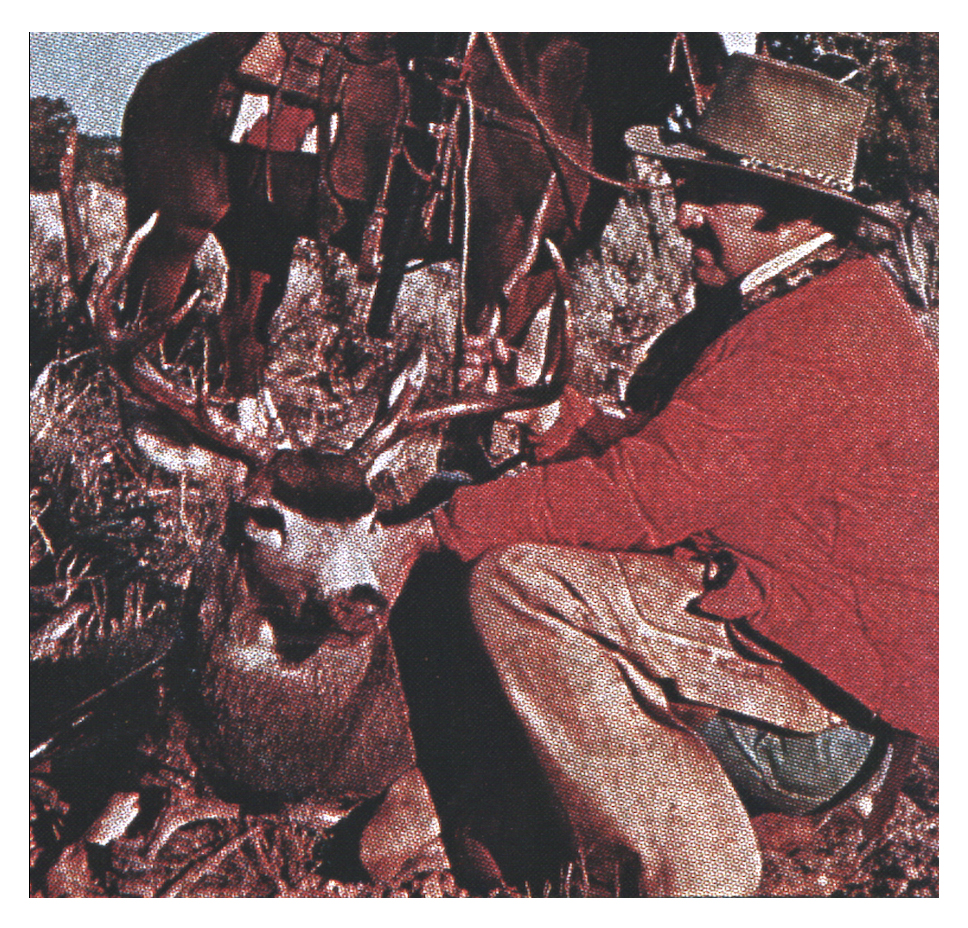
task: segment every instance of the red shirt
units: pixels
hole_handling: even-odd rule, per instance
[[[521,541],[638,551],[667,547],[692,537],[712,538],[732,553],[740,565],[727,586],[704,596],[702,608],[728,619],[741,617],[769,638],[803,659],[892,724],[936,741],[938,712],[938,364],[903,296],[873,258],[847,260],[827,274],[748,313],[705,351],[664,410],[643,425],[632,418],[618,428],[641,427],[621,438],[604,434],[588,403],[569,390],[559,422],[545,436],[546,453],[582,444],[601,453],[538,465],[518,475],[461,490],[433,519],[442,541],[465,559]]]

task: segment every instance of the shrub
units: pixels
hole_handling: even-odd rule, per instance
[[[67,131],[78,122],[64,99],[41,96],[29,99],[29,188],[35,192],[46,192],[56,189],[58,177],[58,164],[63,152]],[[79,183],[98,182],[107,188],[120,189],[123,185],[122,161],[119,139],[108,136],[89,136],[82,133],[78,135],[77,152],[77,178]]]

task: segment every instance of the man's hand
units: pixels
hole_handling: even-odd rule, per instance
[[[458,389],[461,394],[494,393],[510,381],[514,387],[534,386],[540,378],[547,350],[547,339],[551,308],[549,303],[539,310],[532,322],[524,343],[520,349],[511,348],[499,333],[500,316],[495,309],[480,335],[466,334],[464,341],[461,363],[458,373]],[[503,413],[501,420],[517,424],[535,435],[543,434],[554,424],[560,413],[560,401],[543,406]]]

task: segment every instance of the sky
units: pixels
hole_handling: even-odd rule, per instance
[[[78,118],[80,131],[91,135],[118,135],[125,105],[138,79],[148,65],[205,34],[185,32],[99,32],[39,32],[29,34],[30,96],[44,95],[64,98]]]
[[[29,35],[30,69],[30,96],[64,97],[78,118],[80,131],[95,135],[118,135],[125,104],[146,66],[205,34],[198,32],[36,32]],[[723,33],[730,50],[746,50],[746,44],[755,43],[755,33]]]

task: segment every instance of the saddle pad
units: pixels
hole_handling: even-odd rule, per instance
[[[280,100],[271,101],[268,94],[243,93],[229,138],[232,143],[253,147],[264,151],[318,153],[318,127],[315,112],[311,109],[290,104]]]
[[[238,71],[239,76],[274,88],[280,86],[287,59],[287,54],[280,41],[278,32],[266,32],[245,56],[239,66]]]

